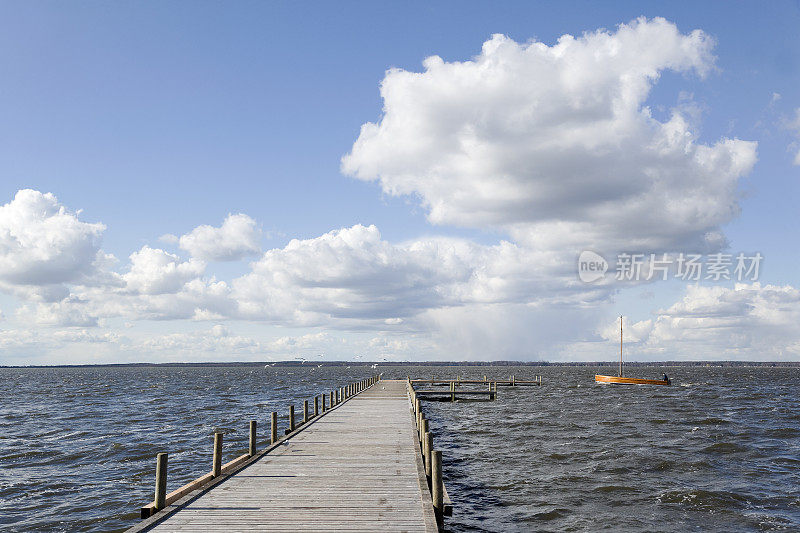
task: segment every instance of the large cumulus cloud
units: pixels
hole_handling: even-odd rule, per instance
[[[423,73],[394,69],[388,71],[380,87],[385,107],[379,123],[365,123],[350,153],[342,159],[342,171],[359,179],[379,182],[386,194],[419,196],[433,223],[475,227],[500,227],[519,241],[553,249],[565,242],[609,250],[632,245],[646,249],[715,248],[723,244],[719,227],[737,214],[736,192],[738,179],[749,172],[755,161],[755,143],[725,138],[711,145],[697,143],[687,121],[676,111],[665,123],[654,118],[644,103],[652,86],[664,69],[704,75],[713,68],[712,40],[699,29],[684,35],[668,21],[639,19],[612,32],[602,30],[579,37],[564,35],[552,47],[537,41],[521,44],[501,35],[494,35],[471,61],[447,62],[434,55],[425,60]]]

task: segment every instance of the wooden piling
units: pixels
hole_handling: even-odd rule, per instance
[[[425,447],[424,446],[425,434],[428,433],[429,429],[428,430],[429,426],[428,420],[423,418],[421,422],[419,438],[421,446]]]
[[[249,422],[249,452],[248,452],[250,456],[254,456],[256,453],[256,433],[257,423],[254,419]]]
[[[277,412],[271,412],[271,434],[270,441],[273,445],[278,439],[278,431]]]
[[[427,480],[430,488],[431,477],[432,473],[431,462],[432,462],[431,453],[433,445],[432,442],[432,433],[429,431],[427,431],[424,436],[423,451],[424,460],[425,464],[425,471]]]
[[[156,470],[155,498],[154,499],[156,512],[166,507],[166,487],[167,475],[168,453],[157,453]]]
[[[314,398],[314,417],[315,417],[319,416],[319,398],[320,397],[316,396]]]
[[[294,406],[290,404],[289,409],[289,428],[290,432],[295,430],[295,421]]]
[[[441,529],[443,522],[443,487],[442,472],[441,451],[433,450],[431,453],[431,490],[432,500],[437,522]]]
[[[308,400],[304,400],[303,405],[303,422],[304,424],[308,422],[309,420],[309,404]]]
[[[223,432],[214,432],[214,442],[212,464],[212,476],[217,477],[221,474],[222,458]]]
[[[326,410],[326,394],[321,394],[321,412],[324,414]]]

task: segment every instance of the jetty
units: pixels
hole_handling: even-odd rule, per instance
[[[155,500],[141,509],[142,521],[127,532],[256,531],[403,531],[436,532],[452,509],[442,479],[441,452],[433,450],[433,438],[410,380],[383,380],[375,376],[314,398],[313,405],[307,400],[303,402],[303,423],[295,425],[294,410],[291,406],[287,434],[279,436],[276,413],[272,413],[268,447],[257,450],[259,440],[256,421],[250,421],[250,446],[248,452],[222,465],[222,433],[215,434],[211,472],[167,494],[167,453],[159,454],[156,463]]]

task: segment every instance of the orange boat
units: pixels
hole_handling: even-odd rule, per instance
[[[622,336],[623,318],[624,317],[620,316],[620,351],[619,372],[619,376],[595,375],[595,381],[602,383],[636,384],[663,385],[669,386],[671,383],[668,377],[664,375],[665,379],[661,380],[652,379],[630,378],[624,377],[623,368],[623,340]]]
[[[644,379],[638,378],[630,378],[617,376],[595,375],[595,382],[630,384],[640,384],[663,385],[671,385],[669,380]]]

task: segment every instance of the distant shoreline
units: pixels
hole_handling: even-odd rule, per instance
[[[123,368],[156,367],[258,367],[269,365],[276,367],[315,367],[366,366],[377,365],[381,367],[404,366],[467,367],[503,366],[560,367],[616,367],[619,361],[563,362],[531,361],[407,361],[392,362],[372,361],[295,361],[230,362],[178,362],[156,363],[145,362],[137,363],[81,364],[59,365],[0,365],[0,368],[96,368],[118,367]],[[664,361],[642,362],[625,362],[625,367],[769,367],[800,368],[800,361]]]

